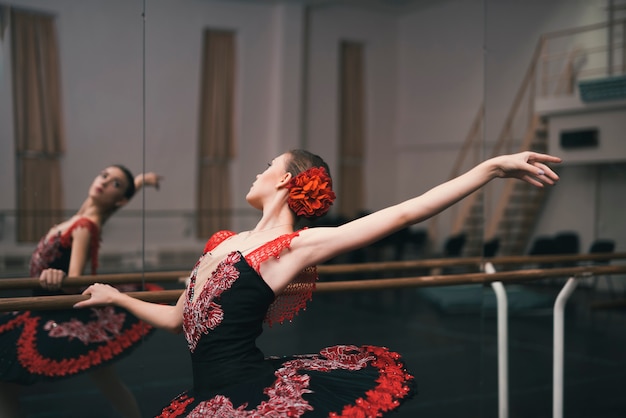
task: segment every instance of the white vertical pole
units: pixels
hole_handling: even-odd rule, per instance
[[[502,282],[492,282],[491,286],[495,293],[497,305],[497,330],[498,352],[498,418],[508,418],[509,409],[508,406],[508,304],[506,292]],[[485,272],[489,274],[495,273],[496,271],[492,263],[488,262],[485,265]]]
[[[570,277],[562,289],[557,297],[554,305],[553,334],[553,418],[563,418],[564,357],[564,314],[566,302],[575,289],[577,282],[575,278]]]

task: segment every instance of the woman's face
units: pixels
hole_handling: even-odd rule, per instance
[[[117,167],[112,166],[104,169],[94,180],[89,191],[89,196],[97,203],[105,207],[114,207],[123,205],[127,200],[124,195],[129,185],[123,171]]]
[[[286,168],[289,154],[283,154],[273,159],[262,173],[256,175],[256,179],[252,185],[246,197],[249,204],[255,208],[259,209],[263,209],[263,202],[269,197],[273,196],[277,189],[277,186],[281,181],[286,173]]]

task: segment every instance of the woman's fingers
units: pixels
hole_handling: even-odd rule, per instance
[[[40,275],[39,280],[41,286],[47,290],[51,291],[60,289],[62,284],[63,280],[66,276],[65,272],[61,270],[55,269],[44,269]]]
[[[158,190],[163,177],[153,172],[149,172],[144,175],[144,181],[145,183],[153,186]]]
[[[559,176],[546,164],[551,163],[560,163],[561,159],[552,155],[536,153],[531,151],[528,151],[510,156],[511,160],[505,156],[503,169],[505,177],[516,177],[533,185],[541,188],[545,184],[552,185],[559,180]]]
[[[536,164],[530,172],[524,173],[521,177],[521,179],[535,186],[539,187],[543,187],[545,184],[550,185],[554,185],[559,179],[558,175],[550,169],[542,164]],[[535,169],[538,165],[540,169]]]
[[[521,180],[525,181],[530,184],[537,187],[543,187],[544,183],[540,181],[539,181],[533,176],[529,175],[525,175],[521,177]]]
[[[539,169],[538,176],[542,181],[549,184],[553,184],[559,180],[559,176],[549,167],[543,163],[536,163],[536,165]]]
[[[78,308],[95,305],[99,303],[96,298],[97,294],[96,294],[98,286],[104,286],[100,283],[94,283],[86,288],[81,294],[84,295],[90,296],[90,298],[79,302],[73,305],[74,308]]]

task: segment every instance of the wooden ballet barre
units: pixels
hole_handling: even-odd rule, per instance
[[[5,311],[42,310],[67,309],[72,307],[77,302],[88,299],[89,297],[79,294],[73,295],[64,295],[46,296],[24,297],[0,298],[0,312]],[[159,303],[169,303],[177,300],[184,289],[176,289],[175,290],[145,291],[125,292],[129,295],[145,301]]]
[[[618,253],[602,253],[570,254],[540,255],[512,256],[502,256],[482,259],[483,262],[490,262],[495,265],[510,264],[531,264],[581,262],[594,262],[616,260],[621,260],[626,259],[626,252],[622,252]]]
[[[532,264],[555,263],[596,261],[605,261],[621,259],[626,259],[626,253],[596,253],[590,254],[535,255],[529,256],[503,256],[487,258],[481,257],[442,258],[432,259],[379,262],[347,264],[327,265],[319,265],[317,268],[319,274],[338,274],[368,272],[404,270],[413,269],[447,267],[469,265],[480,266],[486,262],[490,262],[495,265],[509,264]]]
[[[85,275],[65,278],[63,282],[63,286],[74,287],[87,286],[97,282],[104,282],[112,284],[126,284],[148,282],[169,282],[178,280],[181,277],[187,277],[191,273],[188,271],[170,271],[168,272],[132,273],[104,274],[98,275]],[[36,288],[40,286],[38,278],[8,278],[0,279],[0,290],[17,289],[27,289]]]
[[[353,273],[399,271],[426,268],[430,269],[445,267],[473,265],[478,267],[488,261],[495,265],[530,264],[575,262],[594,261],[605,261],[621,259],[626,259],[626,253],[595,253],[597,254],[518,256],[505,256],[489,258],[475,257],[447,258],[364,263],[325,265],[317,266],[318,275],[335,275]],[[123,284],[149,282],[171,282],[176,281],[183,277],[189,276],[190,271],[171,271],[169,272],[127,273],[94,275],[88,275],[73,277],[69,277],[64,280],[64,286],[71,287],[77,287],[89,285],[95,282],[104,282],[112,284]],[[40,287],[37,278],[6,278],[0,280],[0,290],[17,289],[28,289]]]
[[[456,274],[399,278],[391,278],[334,282],[320,282],[316,284],[315,292],[322,293],[345,291],[355,291],[389,289],[436,286],[448,286],[464,284],[475,284],[497,282],[521,282],[537,280],[552,277],[590,277],[594,275],[601,275],[622,274],[626,273],[626,265],[616,266],[588,266],[546,269],[534,269],[499,272],[490,274],[481,273]],[[0,298],[0,311],[32,310],[43,309],[65,309],[70,308],[76,303],[89,297],[82,295],[62,295],[55,296]],[[128,294],[139,299],[152,302],[167,303],[176,301],[183,291],[181,288],[174,290],[129,292]],[[288,286],[284,293],[294,293],[299,291],[297,284]]]
[[[472,273],[439,275],[403,278],[391,278],[334,282],[321,282],[317,284],[315,291],[323,293],[330,292],[362,290],[373,290],[412,287],[447,286],[467,284],[483,284],[495,282],[511,283],[531,281],[554,277],[590,277],[597,275],[626,274],[626,265],[615,266],[587,266],[545,269],[532,269],[498,272],[490,274],[484,273]]]
[[[479,257],[469,257],[467,258],[439,259],[362,263],[329,265],[318,265],[317,270],[319,275],[328,274],[337,274],[390,271],[425,268],[432,268],[452,266],[473,265],[479,266],[483,259]],[[170,272],[123,273],[114,274],[86,275],[64,278],[63,285],[67,287],[75,287],[86,286],[96,282],[105,282],[111,284],[124,284],[148,282],[166,282],[177,281],[180,277],[189,277],[190,271],[172,271]],[[38,278],[6,278],[0,280],[0,290],[17,289],[32,289],[40,286]]]
[[[624,253],[611,253],[544,255],[522,256],[503,256],[487,258],[481,257],[471,257],[443,258],[414,260],[379,262],[326,265],[317,265],[318,274],[338,274],[372,272],[405,270],[427,268],[434,268],[460,266],[473,265],[478,267],[489,261],[495,265],[559,263],[597,261],[607,261],[621,259],[626,259],[626,252]]]
[[[334,275],[352,273],[391,271],[417,269],[426,268],[430,269],[434,268],[471,265],[480,266],[485,259],[481,257],[462,257],[458,258],[444,258],[379,262],[341,264],[323,264],[317,266],[318,274],[323,275],[323,274]]]
[[[327,265],[318,265],[317,270],[319,275],[327,274],[332,275],[351,273],[390,271],[444,267],[470,265],[479,266],[484,259],[479,257],[465,257],[467,258],[417,260],[382,262]],[[171,272],[126,273],[95,275],[87,275],[64,278],[63,285],[67,287],[77,287],[89,285],[95,282],[105,282],[111,284],[123,284],[149,282],[166,282],[177,281],[180,277],[189,277],[190,271],[173,271]],[[7,278],[0,280],[0,290],[17,289],[28,289],[40,287],[39,282],[37,278]]]

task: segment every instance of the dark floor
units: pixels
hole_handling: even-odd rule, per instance
[[[486,302],[458,313],[443,312],[421,291],[413,289],[357,293],[317,294],[307,310],[290,324],[272,327],[260,338],[259,345],[268,355],[317,352],[321,347],[339,343],[384,345],[403,354],[407,365],[417,378],[420,394],[405,404],[393,417],[498,417],[497,394],[496,321]],[[591,302],[600,298],[599,293],[579,287],[568,304],[566,314],[566,334],[564,416],[568,418],[609,418],[626,417],[626,310],[592,310]],[[552,315],[550,310],[522,308],[509,318],[510,418],[552,417]],[[135,393],[146,416],[150,416],[192,382],[184,338],[159,331],[129,357],[117,363],[119,372]],[[29,418],[68,417],[116,417],[86,376],[58,383],[38,385],[28,389],[21,397]],[[532,289],[553,300],[558,290],[554,285],[535,285]],[[479,289],[488,300],[491,290]]]

